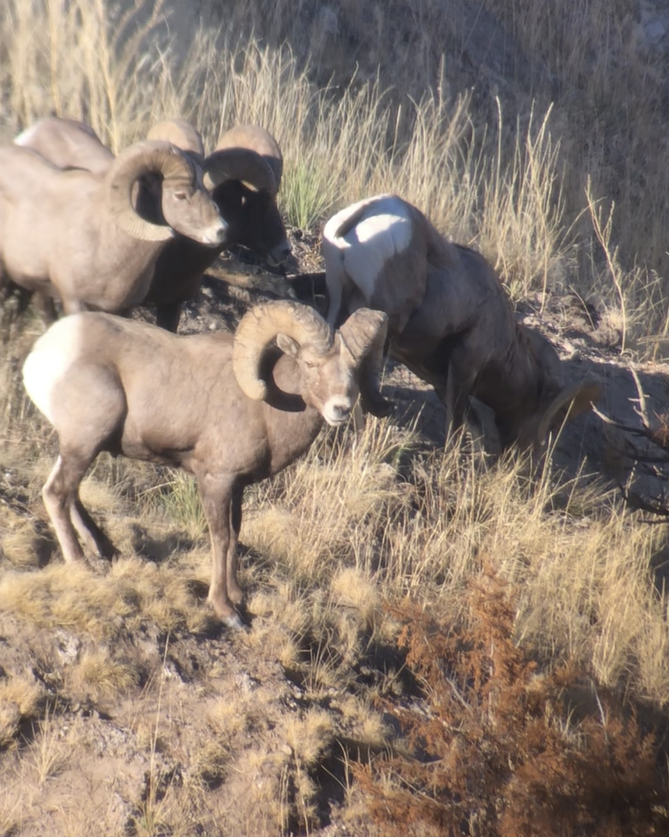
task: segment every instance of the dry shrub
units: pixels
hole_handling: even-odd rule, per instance
[[[406,602],[397,611],[405,623],[398,642],[407,652],[407,664],[422,686],[429,710],[417,712],[415,707],[386,707],[398,718],[408,738],[412,755],[395,755],[353,769],[367,797],[370,814],[385,836],[415,834],[517,837],[588,834],[624,837],[665,833],[669,825],[669,796],[665,777],[656,760],[656,730],[643,732],[636,709],[625,706],[614,694],[594,694],[594,714],[575,701],[587,692],[583,675],[571,664],[560,664],[548,673],[540,673],[528,650],[513,643],[514,611],[507,586],[488,569],[470,589],[471,620],[454,628],[431,620],[416,603]]]

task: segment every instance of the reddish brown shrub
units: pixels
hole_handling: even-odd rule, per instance
[[[470,590],[471,618],[468,625],[455,628],[433,622],[416,604],[406,603],[397,612],[405,624],[398,643],[406,649],[407,664],[422,685],[424,699],[402,708],[383,707],[397,716],[410,743],[411,757],[396,754],[355,770],[366,795],[371,816],[383,835],[473,835],[477,837],[573,837],[580,835],[623,837],[669,834],[669,790],[657,756],[655,731],[641,732],[636,710],[611,694],[603,695],[573,666],[566,664],[542,675],[526,650],[512,641],[514,612],[507,587],[489,572]]]

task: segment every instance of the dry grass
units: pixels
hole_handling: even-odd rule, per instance
[[[274,481],[259,498],[258,512],[251,511],[242,536],[255,550],[272,555],[277,615],[298,634],[312,632],[314,611],[323,626],[333,601],[355,613],[357,631],[387,631],[377,605],[383,597],[411,596],[454,617],[461,615],[463,590],[481,570],[485,557],[494,555],[499,573],[519,586],[517,634],[549,654],[565,654],[591,666],[599,681],[611,686],[623,680],[635,684],[640,693],[662,703],[666,702],[669,669],[662,660],[669,642],[662,600],[653,587],[650,567],[663,549],[662,529],[641,525],[612,501],[602,500],[601,486],[554,485],[548,468],[534,485],[527,481],[525,463],[510,461],[491,470],[460,459],[457,452],[412,456],[405,464],[388,442],[389,426],[378,421],[346,452],[336,448],[331,459],[316,445],[307,458]],[[342,648],[354,647],[355,641],[340,624],[332,627]],[[306,593],[318,584],[332,592],[326,602]],[[266,591],[258,610],[268,612],[271,606]],[[293,619],[290,599],[300,601]],[[323,497],[337,498],[325,505]]]

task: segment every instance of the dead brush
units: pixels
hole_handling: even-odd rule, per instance
[[[451,627],[433,620],[416,603],[408,601],[395,610],[404,625],[399,638],[408,666],[422,686],[428,711],[418,713],[413,706],[385,708],[397,717],[408,739],[411,755],[392,755],[352,769],[365,795],[369,814],[384,835],[477,835],[495,837],[590,835],[621,837],[666,833],[669,826],[669,797],[665,770],[658,765],[656,729],[643,730],[635,709],[612,694],[602,695],[589,688],[584,674],[567,662],[541,674],[529,651],[513,643],[514,613],[509,588],[489,569],[469,587],[470,622]],[[576,698],[589,694],[594,711],[590,712]]]

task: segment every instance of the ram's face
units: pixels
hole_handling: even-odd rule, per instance
[[[277,341],[282,351],[293,356],[299,366],[302,383],[301,394],[307,404],[320,412],[326,422],[332,426],[338,426],[347,422],[351,416],[357,400],[359,392],[353,361],[337,336],[332,348],[324,354],[307,345],[301,346],[285,335],[279,335]]]
[[[229,232],[227,223],[221,216],[218,208],[202,183],[202,171],[198,165],[192,163],[194,175],[191,181],[184,178],[163,179],[161,204],[165,221],[175,230],[185,236],[207,246],[217,247],[229,240]]]
[[[213,196],[222,216],[229,226],[229,237],[231,242],[247,247],[274,265],[284,262],[290,254],[291,247],[287,239],[285,228],[274,197],[266,189],[256,190],[239,180],[227,180],[214,190]]]

